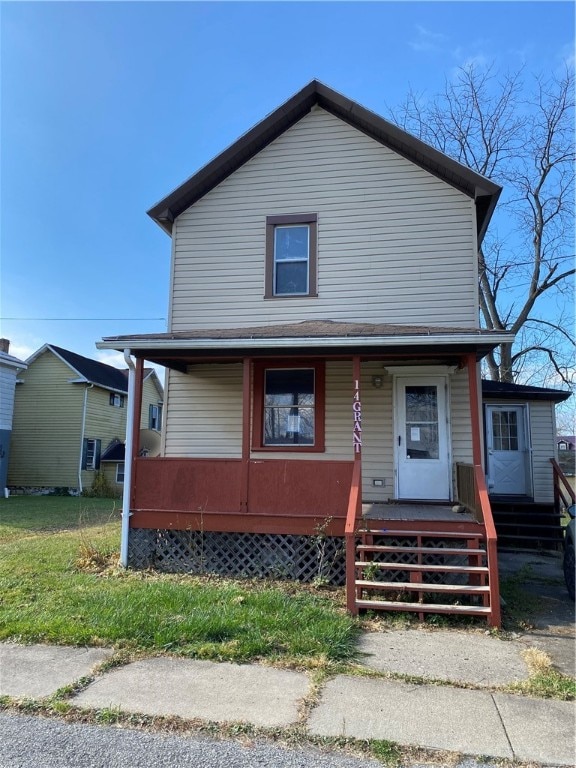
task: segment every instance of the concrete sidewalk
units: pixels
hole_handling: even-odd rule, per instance
[[[504,641],[482,634],[411,630],[364,635],[359,659],[374,669],[445,680],[445,685],[417,684],[388,679],[340,675],[328,681],[305,724],[312,735],[385,739],[403,744],[459,752],[467,755],[514,759],[557,766],[574,765],[575,747],[575,702],[531,699],[521,696],[450,686],[449,681],[470,682],[486,687],[524,678],[529,675],[520,655],[524,645],[517,641]],[[299,721],[300,704],[311,688],[307,674],[252,664],[242,665],[160,657],[155,657],[108,670],[69,700],[81,708],[113,708],[129,712],[225,722],[245,721],[261,727],[287,727]],[[103,650],[0,644],[0,694],[21,698],[42,698],[90,673],[112,652]]]

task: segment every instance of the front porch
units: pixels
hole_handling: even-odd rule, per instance
[[[371,335],[359,355],[341,348],[300,347],[287,354],[267,348],[247,355],[185,350],[140,350],[133,375],[133,408],[139,413],[144,357],[169,366],[173,407],[169,410],[161,458],[138,457],[139,427],[134,419],[127,455],[132,457],[125,493],[125,514],[128,509],[125,564],[197,572],[201,569],[233,575],[277,575],[311,581],[319,578],[347,584],[347,610],[356,614],[360,609],[463,613],[485,616],[492,625],[500,624],[495,536],[481,463],[481,436],[477,362],[482,353],[478,342],[463,334],[454,348],[443,339],[427,350],[428,333],[411,354],[376,349]],[[299,387],[287,402],[279,372],[287,371],[286,381]],[[468,511],[453,512],[456,501]],[[192,455],[177,455],[186,445]],[[212,451],[228,454],[219,458],[208,454]]]

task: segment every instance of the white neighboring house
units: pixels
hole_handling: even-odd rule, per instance
[[[18,372],[27,368],[27,364],[17,358],[10,355],[9,350],[10,343],[8,339],[0,339],[0,485],[1,493],[5,496],[9,495],[6,486],[13,418],[15,390]]]

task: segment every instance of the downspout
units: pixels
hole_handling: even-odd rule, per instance
[[[124,477],[122,512],[120,563],[122,567],[127,568],[128,564],[128,547],[129,527],[132,474],[133,438],[135,381],[135,366],[130,354],[130,349],[124,349],[124,359],[129,370],[128,379],[128,408],[126,428]]]
[[[85,425],[86,419],[88,390],[94,387],[93,383],[86,386],[84,393],[82,418],[81,427],[81,432],[80,451],[78,471],[78,487],[79,495],[81,495],[83,491],[82,480],[82,461],[84,449]]]

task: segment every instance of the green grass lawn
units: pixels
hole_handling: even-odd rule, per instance
[[[13,497],[0,500],[0,640],[112,646],[132,651],[167,652],[208,659],[245,660],[263,658],[301,663],[339,661],[351,658],[359,624],[343,611],[342,591],[316,591],[297,585],[128,571],[118,567],[120,516],[117,500],[63,497]]]

